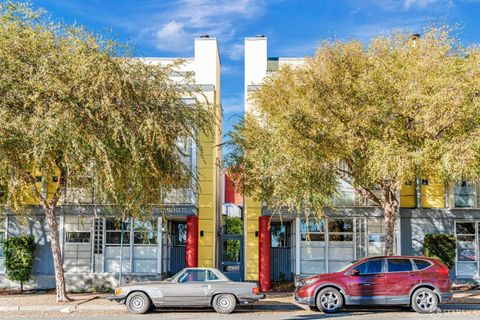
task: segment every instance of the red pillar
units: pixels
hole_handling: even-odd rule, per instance
[[[271,241],[270,237],[269,223],[270,217],[264,216],[259,217],[259,235],[258,239],[259,243],[259,290],[262,292],[267,292],[270,288],[270,251]]]
[[[186,241],[186,267],[198,267],[198,216],[188,216],[186,222],[186,230],[187,234]]]

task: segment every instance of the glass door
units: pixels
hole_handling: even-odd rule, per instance
[[[478,276],[478,222],[470,221],[455,221],[456,247],[456,276],[461,277],[470,278]]]

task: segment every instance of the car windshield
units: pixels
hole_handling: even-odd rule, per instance
[[[176,278],[182,273],[183,273],[184,270],[183,269],[181,270],[174,275],[166,279],[165,280],[165,281],[169,281],[170,282],[174,280]]]
[[[337,270],[336,272],[340,272],[344,271],[357,262],[358,260],[354,261],[348,263]]]
[[[174,275],[164,280],[165,281],[171,282],[175,279],[186,270],[184,269],[182,269]],[[216,270],[217,273],[222,276],[225,281],[231,281],[227,276],[220,271],[218,270]]]

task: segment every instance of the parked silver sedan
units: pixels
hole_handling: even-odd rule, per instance
[[[217,313],[227,314],[233,312],[238,303],[244,304],[257,301],[266,297],[260,293],[256,283],[240,282],[236,282],[232,281],[217,269],[213,268],[185,268],[172,277],[164,281],[136,283],[121,286],[115,289],[115,295],[111,295],[109,299],[126,305],[129,312],[139,314],[146,313],[152,306],[157,307],[213,307]]]

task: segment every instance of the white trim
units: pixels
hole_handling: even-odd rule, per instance
[[[301,274],[300,271],[301,263],[300,265],[301,245],[300,218],[296,216],[295,221],[295,273],[297,276]]]
[[[157,250],[157,273],[161,275],[163,272],[163,217],[161,216],[157,218],[157,245],[158,243]]]

